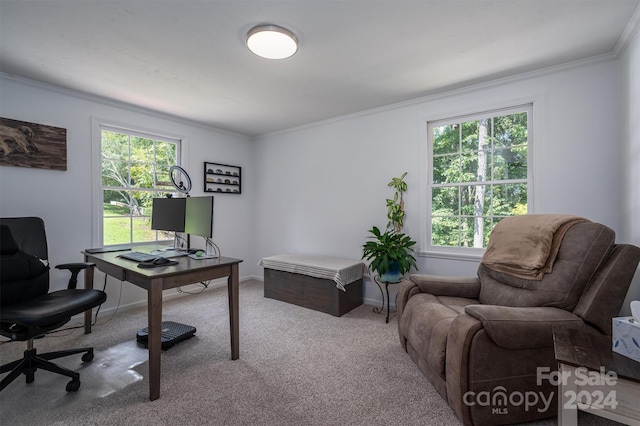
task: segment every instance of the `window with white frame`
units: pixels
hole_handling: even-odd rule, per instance
[[[169,171],[171,166],[180,164],[180,140],[111,126],[100,125],[100,152],[101,170],[100,189],[101,233],[102,245],[131,244],[173,239],[173,233],[151,230],[151,220],[152,198],[163,197],[174,190],[170,180]]]
[[[428,201],[430,209],[427,232],[428,238],[427,250],[460,252],[466,249],[479,251],[486,247],[489,235],[495,224],[505,217],[526,214],[531,204],[531,164],[530,157],[532,138],[532,104],[437,121],[428,122],[428,146],[429,160]]]

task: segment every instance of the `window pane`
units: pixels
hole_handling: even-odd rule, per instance
[[[459,217],[432,217],[432,245],[437,246],[458,246],[459,228]]]
[[[491,216],[493,213],[492,204],[493,206],[493,185],[485,185],[484,191],[484,201],[482,213],[485,216]]]
[[[455,154],[453,155],[441,156],[433,158],[433,183],[452,183],[459,182],[460,176],[460,160],[459,155]]]
[[[472,151],[478,151],[478,121],[471,121],[469,122],[462,123],[462,127],[461,144],[463,152]]]
[[[527,133],[527,113],[524,112],[497,117],[494,118],[495,131],[494,132],[494,145],[497,147],[506,147],[527,144],[528,140]]]
[[[459,125],[455,124],[444,126],[433,128],[433,151],[434,155],[455,153],[459,151]]]
[[[508,149],[499,149],[494,152],[494,162],[493,179],[496,180],[523,179],[527,179],[527,146]]]
[[[153,164],[131,164],[131,186],[141,188],[154,188],[154,168]]]
[[[459,187],[445,187],[443,188],[432,188],[432,214],[435,216],[449,216],[458,214],[459,204]]]
[[[124,215],[129,216],[131,211],[130,208],[130,194],[128,191],[108,190],[103,190],[103,203],[104,216],[122,216]]]
[[[473,182],[477,181],[478,174],[487,175],[483,171],[478,169],[478,155],[477,151],[472,153],[465,153],[461,155],[462,172],[460,178],[460,182]],[[486,169],[486,164],[484,168]]]
[[[483,185],[465,185],[460,188],[461,195],[460,210],[460,215],[468,215],[470,216],[483,215],[488,208],[487,203],[487,196],[486,194],[487,186]]]
[[[483,224],[484,222],[483,231],[483,243],[482,247],[487,247],[488,242],[491,231],[495,225],[494,226],[494,221],[491,219],[485,218]]]
[[[474,210],[475,192],[475,187],[467,185],[460,187],[461,198],[460,203],[460,215],[473,215]]]
[[[462,217],[461,222],[460,235],[461,233],[460,247],[479,248],[485,247],[485,237],[491,231],[491,220],[481,216],[475,217]]]
[[[526,184],[505,184],[503,185],[494,185],[494,191],[493,214],[498,215],[509,216],[521,214],[526,214],[527,210],[527,189]]]
[[[171,190],[174,188],[172,184],[170,179],[169,170],[170,166],[166,165],[157,165],[156,170],[156,188],[161,189],[166,189]]]
[[[164,166],[168,170],[169,167],[176,165],[177,153],[177,146],[175,143],[171,143],[158,141],[156,143],[156,164]]]
[[[115,160],[113,159],[103,158],[102,163],[102,186],[116,186],[123,187],[129,185],[128,164],[126,161]]]
[[[145,192],[137,192],[136,199],[139,208],[138,213],[139,216],[151,216],[152,209],[153,199],[159,196],[157,193]]]
[[[131,136],[131,162],[141,162],[146,163],[154,161],[154,141],[150,139],[135,136]]]
[[[141,216],[145,215],[145,207],[149,207],[148,210],[149,212],[152,201],[151,200],[155,194],[154,192],[142,191],[132,191],[131,208],[131,214],[134,216]]]
[[[156,234],[154,230],[151,230],[151,222],[150,217],[145,216],[141,217],[132,217],[133,235],[133,242],[136,243],[154,241],[156,237]]]
[[[523,206],[527,206],[527,184],[509,184],[505,185],[506,187],[507,202],[512,206],[510,213],[511,215],[522,214],[517,212]],[[525,214],[526,212],[526,207],[525,208]]]
[[[128,159],[128,135],[107,131],[102,131],[102,145],[101,149],[103,158],[107,158],[119,160],[124,160]]]
[[[460,229],[460,247],[474,247],[473,243],[474,241],[474,217],[462,217],[460,223],[461,224]]]
[[[125,244],[130,243],[131,239],[130,233],[131,231],[130,216],[123,216],[121,217],[105,217],[103,220],[103,237],[104,245]]]

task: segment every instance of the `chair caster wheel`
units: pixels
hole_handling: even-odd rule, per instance
[[[81,384],[80,380],[73,380],[69,382],[68,382],[66,387],[66,391],[69,392],[77,392]]]
[[[88,352],[83,355],[81,359],[82,359],[83,362],[89,362],[93,360],[94,359],[94,355],[93,352]]]

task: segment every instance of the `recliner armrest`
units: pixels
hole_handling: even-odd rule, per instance
[[[416,284],[422,293],[429,293],[438,296],[446,296],[467,298],[474,299],[478,299],[480,292],[480,280],[476,277],[464,277],[460,276],[456,277],[416,274],[412,274],[409,279]]]
[[[57,269],[62,269],[71,271],[71,276],[68,283],[68,289],[75,289],[77,286],[77,279],[78,275],[81,270],[86,269],[90,267],[94,267],[95,265],[94,263],[86,262],[78,262],[74,263],[59,264],[54,267]]]
[[[489,337],[499,346],[510,349],[520,349],[553,346],[553,334],[552,330],[554,326],[560,326],[576,328],[580,328],[584,326],[582,319],[570,312],[561,309],[549,307],[511,307],[492,305],[470,305],[465,307],[465,313],[481,321]]]

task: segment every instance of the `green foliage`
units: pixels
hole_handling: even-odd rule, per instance
[[[385,274],[389,269],[389,264],[394,261],[397,262],[400,274],[403,275],[408,272],[413,267],[417,269],[416,260],[412,253],[413,247],[416,243],[407,235],[390,230],[383,233],[375,226],[367,232],[373,234],[367,238],[374,239],[367,242],[363,245],[363,254],[362,259],[371,261],[370,268],[375,271],[380,275]]]
[[[403,181],[408,172],[404,172],[400,177],[394,177],[388,185],[389,187],[393,187],[396,191],[392,199],[387,199],[386,203],[388,210],[387,217],[389,221],[387,225],[387,229],[394,229],[397,233],[402,231],[404,215],[405,215],[404,208],[403,194],[407,189],[407,184]]]

